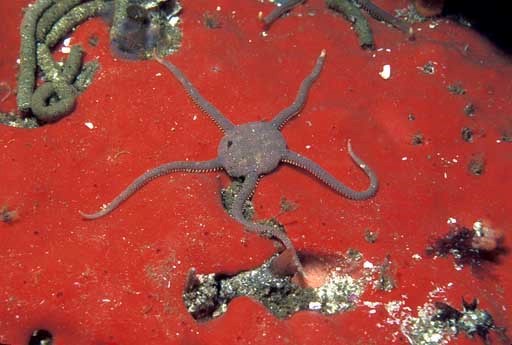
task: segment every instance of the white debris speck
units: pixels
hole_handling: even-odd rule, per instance
[[[310,302],[308,306],[309,309],[312,310],[320,310],[322,305],[321,304],[320,302]]]
[[[71,41],[71,37],[69,37],[63,40],[63,44],[66,48],[67,47],[69,46]]]
[[[386,48],[385,51],[387,52],[391,52],[391,49],[390,48]]]
[[[457,220],[455,218],[451,217],[449,219],[448,217],[447,224],[456,224],[457,222]]]
[[[483,225],[482,221],[479,220],[479,221],[474,222],[473,227],[474,230],[477,231],[481,231],[482,227],[483,229]]]
[[[71,50],[72,49],[68,46],[65,46],[61,48],[61,52],[65,54],[69,54]]]
[[[192,119],[193,121],[197,120],[197,115],[194,115]]]
[[[453,163],[457,163],[459,161],[455,158],[453,158],[452,161]]]
[[[379,302],[363,301],[362,304],[367,307],[373,309],[381,305],[383,303]]]
[[[162,73],[159,72],[154,75],[157,77],[163,76],[162,75]]]
[[[106,298],[105,298],[101,300],[102,302],[107,303],[111,302],[111,300]]]
[[[217,6],[216,9],[216,11],[221,11],[221,6]]]
[[[379,72],[379,74],[382,78],[386,80],[390,78],[391,74],[391,66],[388,64],[385,65],[384,64],[381,72]]]
[[[448,177],[447,173],[445,171],[443,175],[446,180]]]
[[[439,22],[435,21],[432,22],[428,24],[430,25],[428,25],[430,29],[432,29],[436,28],[439,24]]]
[[[178,16],[174,16],[169,20],[169,24],[174,27],[175,26],[179,23],[180,19]]]
[[[92,129],[94,128],[94,124],[91,122],[85,122],[84,124],[87,128]]]
[[[412,259],[416,261],[420,261],[422,259],[421,255],[420,255],[416,253],[412,255]]]
[[[400,159],[403,161],[407,161],[408,159],[409,158],[405,156]]]
[[[263,37],[267,37],[268,36],[268,32],[264,31],[262,32],[261,33],[262,38]]]
[[[437,334],[432,334],[429,339],[432,343],[439,343],[443,338],[444,337],[440,334],[435,333]]]
[[[476,235],[481,237],[482,235],[483,237],[483,231],[484,225],[483,227],[483,222],[479,220],[479,221],[474,222],[473,226],[473,230],[474,230]]]
[[[306,145],[305,148],[309,150],[311,147],[311,145]]]
[[[365,261],[363,265],[364,268],[367,269],[372,269],[374,267],[373,263],[369,262],[370,261]]]

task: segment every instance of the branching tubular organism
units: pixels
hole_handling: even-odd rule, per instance
[[[389,24],[405,33],[409,39],[414,39],[414,34],[411,26],[401,19],[396,17],[379,7],[369,0],[325,0],[327,7],[342,14],[346,19],[352,23],[359,38],[361,47],[365,49],[373,49],[374,45],[372,33],[366,18],[362,14],[360,8],[364,9],[367,12],[375,19]],[[272,12],[265,17],[261,11],[258,15],[259,19],[263,22],[265,30],[268,30],[273,23],[281,16],[303,2],[305,0],[289,0],[278,3],[276,8]]]
[[[38,0],[27,9],[24,16],[21,31],[20,70],[18,81],[18,108],[23,114],[31,111],[40,122],[53,122],[72,111],[78,94],[82,90],[74,85],[75,81],[87,65],[87,73],[92,79],[91,67],[98,65],[88,63],[82,67],[82,54],[80,46],[72,47],[70,56],[64,63],[64,67],[60,67],[53,59],[51,49],[60,41],[75,27],[89,17],[98,15],[113,3],[106,0],[96,0],[83,3],[77,0]],[[34,91],[36,80],[36,72],[38,67],[43,71],[45,82]],[[82,81],[82,86],[87,84]]]
[[[62,67],[53,59],[52,50],[67,35],[80,24],[92,17],[114,15],[111,33],[112,47],[114,51],[125,57],[142,59],[151,56],[152,49],[157,48],[160,54],[165,55],[177,49],[180,45],[181,33],[179,29],[170,25],[167,18],[177,13],[181,8],[175,0],[142,1],[132,6],[129,0],[38,0],[26,9],[21,28],[20,70],[18,81],[17,103],[19,111],[23,114],[31,113],[42,123],[54,122],[71,112],[78,96],[90,83],[99,65],[97,61],[92,61],[82,64],[82,54],[72,47],[70,56]],[[137,10],[148,12],[148,26],[143,28],[135,27],[136,36],[127,29],[126,22],[134,22],[132,17],[137,15]],[[43,83],[34,91],[36,84],[36,73],[39,68],[43,73]],[[123,45],[118,42],[129,42]]]
[[[18,84],[17,99],[18,109],[22,112],[26,112],[30,110],[32,94],[36,83],[35,76],[37,67],[36,46],[36,30],[38,20],[47,8],[53,5],[54,0],[40,0],[35,2],[32,6],[28,7],[24,15],[20,28],[21,39],[20,52],[20,66],[18,76]]]
[[[106,215],[115,209],[125,200],[146,184],[157,177],[176,172],[205,172],[224,169],[230,177],[244,180],[233,202],[230,211],[231,216],[248,230],[263,236],[277,239],[292,253],[297,271],[301,273],[302,267],[291,240],[280,228],[253,222],[244,216],[244,205],[252,195],[260,177],[274,171],[280,163],[287,163],[307,171],[341,195],[354,200],[364,200],[373,196],[378,188],[378,180],[372,169],[356,155],[348,140],[348,153],[357,166],[364,171],[371,182],[365,191],[355,191],[341,182],[310,159],[288,149],[280,128],[300,112],[304,107],[310,88],[321,72],[326,55],[325,50],[320,54],[312,71],[302,82],[294,102],[280,112],[270,122],[252,122],[236,126],[220,112],[216,107],[206,100],[179,69],[170,62],[156,57],[156,59],[168,69],[181,84],[192,99],[220,128],[225,133],[219,144],[217,158],[211,160],[198,162],[186,161],[167,163],[150,170],[139,177],[100,211],[90,214],[80,212],[85,219],[96,219]]]

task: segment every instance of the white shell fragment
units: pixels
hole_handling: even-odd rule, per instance
[[[308,306],[309,309],[312,310],[320,310],[322,306],[323,305],[319,302],[310,302]]]
[[[92,122],[85,122],[84,124],[87,128],[92,129],[94,128],[94,126]]]
[[[379,72],[379,74],[382,78],[386,80],[390,78],[391,74],[391,66],[388,64],[385,65],[384,64],[381,72]]]

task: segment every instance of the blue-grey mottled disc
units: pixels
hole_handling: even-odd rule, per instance
[[[260,174],[265,174],[271,172],[276,168],[287,149],[285,140],[280,131],[267,122],[253,122],[238,126],[227,132],[220,142],[218,149],[218,156],[221,163],[229,175],[233,177],[241,177],[253,172]]]

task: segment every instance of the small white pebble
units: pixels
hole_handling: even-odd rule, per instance
[[[432,334],[429,339],[430,342],[433,343],[440,343],[443,338],[444,337],[440,334],[439,334],[435,333],[437,334]]]
[[[385,66],[384,64],[381,72],[379,72],[379,74],[382,78],[386,80],[390,78],[391,74],[391,68],[389,64],[386,64]]]
[[[321,303],[319,302],[310,302],[308,306],[309,309],[312,310],[320,310],[321,308]]]
[[[69,54],[71,50],[72,49],[68,46],[65,46],[61,48],[61,52],[65,54]]]
[[[477,231],[481,231],[483,227],[483,222],[479,220],[479,221],[474,222],[473,225],[473,230]]]
[[[432,23],[428,23],[430,24],[428,25],[430,29],[432,29],[436,28],[439,24],[439,22],[430,22]]]
[[[63,40],[63,44],[66,48],[67,47],[69,46],[71,41],[71,37],[69,37]]]
[[[84,124],[87,128],[92,129],[94,128],[94,126],[92,122],[85,122]]]
[[[408,159],[409,158],[405,156],[400,159],[403,161],[407,161]]]
[[[262,32],[261,33],[262,38],[263,37],[267,37],[268,36],[268,32],[264,31]]]
[[[162,75],[162,73],[159,72],[154,75],[157,77],[163,76]]]
[[[457,223],[457,220],[455,218],[451,217],[449,219],[448,217],[447,224],[453,224]]]
[[[175,26],[179,23],[180,19],[178,16],[176,16],[172,17],[169,21],[169,24],[174,27]]]
[[[216,9],[216,11],[221,11],[221,6],[217,6]]]
[[[365,261],[363,265],[364,268],[368,269],[372,269],[374,267],[373,263],[369,262],[370,261]]]
[[[305,146],[306,149],[310,149],[311,147],[311,145],[305,145]]]

